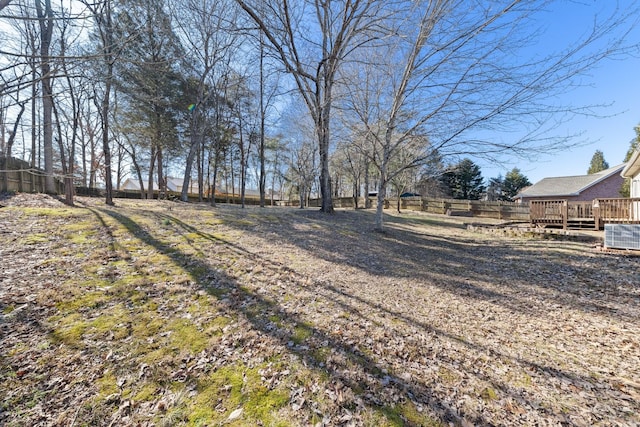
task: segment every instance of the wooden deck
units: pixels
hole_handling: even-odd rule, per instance
[[[540,227],[560,227],[564,229],[591,229],[600,230],[604,228],[604,224],[611,223],[640,224],[640,198],[617,198],[615,199],[597,199],[591,202],[575,202],[564,200],[538,200],[530,202],[530,220],[533,225]]]

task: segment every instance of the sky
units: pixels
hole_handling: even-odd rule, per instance
[[[586,174],[592,157],[596,150],[602,151],[605,159],[612,167],[622,163],[631,141],[636,135],[634,129],[640,122],[640,55],[637,51],[635,56],[629,56],[623,59],[611,59],[601,62],[597,68],[591,70],[582,80],[583,86],[564,96],[564,100],[576,106],[587,105],[607,105],[598,110],[598,117],[581,117],[573,118],[554,131],[553,135],[582,134],[580,140],[587,139],[587,145],[551,155],[541,155],[538,159],[524,160],[514,160],[512,164],[498,166],[476,161],[481,167],[483,176],[486,180],[507,172],[516,166],[533,184],[546,177],[582,175]],[[594,12],[600,10],[611,11],[618,4],[622,11],[630,10],[632,0],[583,0],[579,1],[567,1],[545,14],[547,31],[543,41],[538,47],[541,51],[552,49],[560,43],[567,42],[583,34],[591,22]],[[640,17],[635,15],[636,29],[625,39],[631,43],[640,43],[640,26],[637,21]]]
[[[640,52],[636,52],[636,56],[628,56],[623,59],[605,60],[596,68],[589,71],[582,81],[584,86],[565,95],[564,103],[569,103],[575,106],[598,105],[607,105],[597,111],[600,117],[575,117],[554,131],[554,135],[581,134],[580,139],[588,139],[588,144],[551,155],[542,154],[533,159],[515,159],[500,165],[490,164],[480,159],[472,159],[481,167],[483,176],[487,180],[500,174],[503,176],[515,166],[533,183],[550,176],[585,175],[591,159],[596,149],[602,151],[607,162],[612,166],[622,163],[631,141],[635,136],[634,127],[640,123],[640,83],[638,79],[640,75]],[[623,13],[631,9],[632,5],[640,3],[640,0],[565,0],[553,2],[553,9],[547,11],[541,23],[546,29],[542,42],[536,46],[541,54],[570,43],[585,33],[593,21],[593,16],[598,13],[602,17],[613,11],[617,5]],[[631,19],[636,21],[636,28],[628,37],[628,43],[640,43],[640,13]]]

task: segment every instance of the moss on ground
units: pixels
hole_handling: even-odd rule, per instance
[[[427,415],[420,412],[412,402],[408,401],[394,406],[386,406],[381,408],[372,415],[372,420],[376,423],[371,425],[394,427],[412,426],[431,427],[443,427],[446,425],[432,418]]]
[[[278,410],[286,406],[289,401],[289,391],[284,389],[269,389],[263,384],[258,368],[248,368],[243,365],[233,365],[221,368],[212,373],[207,377],[198,382],[197,388],[198,392],[197,397],[189,404],[189,425],[196,426],[219,424],[228,419],[230,414],[235,410],[242,409],[242,413],[235,425],[286,425],[278,415]],[[217,405],[211,404],[218,401]]]

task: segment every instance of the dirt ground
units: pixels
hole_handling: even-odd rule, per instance
[[[448,425],[539,426],[640,426],[640,257],[598,252],[593,244],[565,239],[495,236],[466,230],[460,218],[414,213],[386,213],[386,233],[373,232],[373,211],[341,210],[330,216],[313,209],[267,208],[120,200],[110,208],[97,199],[79,198],[76,207],[68,207],[49,196],[17,194],[0,199],[0,426],[155,425],[312,426],[444,426]]]

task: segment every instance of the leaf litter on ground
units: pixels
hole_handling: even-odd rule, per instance
[[[5,392],[0,405],[0,423],[6,425],[419,425],[637,425],[640,421],[640,259],[596,252],[587,243],[492,236],[469,232],[455,219],[419,213],[387,214],[387,232],[374,233],[371,211],[340,211],[328,216],[314,210],[175,203],[167,201],[117,200],[116,207],[106,207],[97,199],[81,198],[73,209],[47,196],[19,194],[3,200],[0,216],[2,270],[0,274],[0,386]]]

